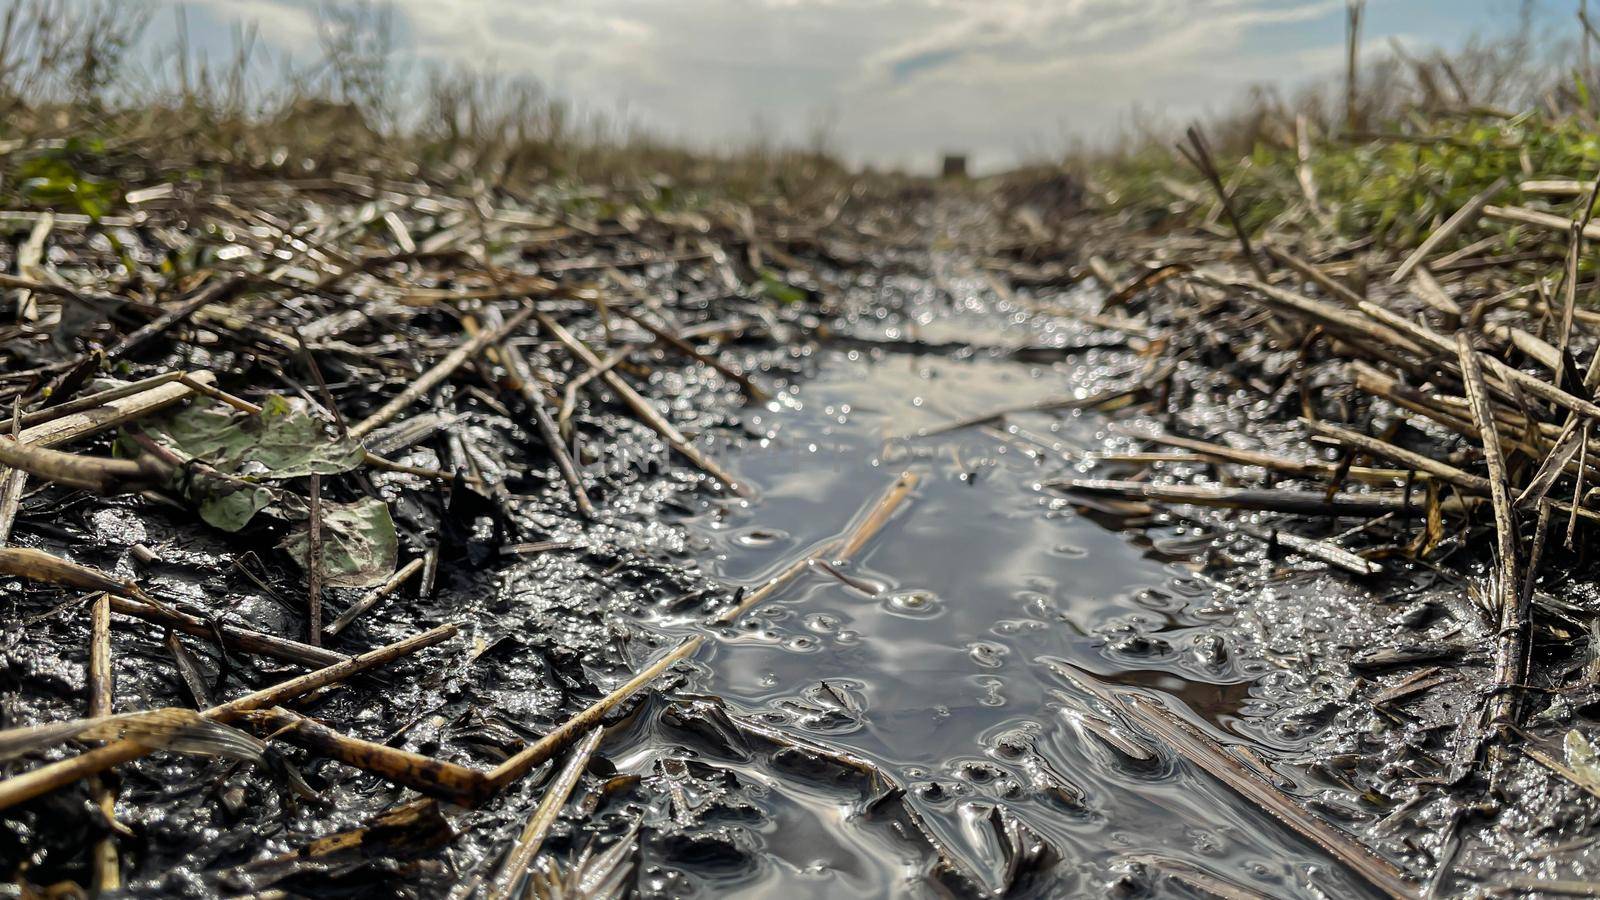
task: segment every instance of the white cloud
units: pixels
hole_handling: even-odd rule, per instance
[[[394,0],[407,52],[419,61],[473,66],[535,77],[555,93],[606,113],[621,109],[652,129],[686,140],[720,142],[743,139],[758,119],[774,136],[798,139],[827,111],[842,149],[862,160],[928,165],[939,148],[964,148],[991,164],[1004,163],[1020,146],[1058,141],[1060,134],[1105,135],[1135,103],[1183,116],[1227,103],[1253,82],[1297,80],[1320,74],[1342,44],[1341,0],[580,0]],[[265,38],[305,44],[312,0],[199,0],[212,15],[262,21]]]

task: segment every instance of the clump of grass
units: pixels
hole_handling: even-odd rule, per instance
[[[1462,204],[1504,175],[1516,179],[1588,177],[1600,166],[1595,72],[1579,61],[1579,46],[1538,33],[1526,16],[1516,32],[1493,41],[1474,41],[1458,52],[1415,55],[1399,45],[1360,72],[1351,104],[1344,84],[1304,90],[1288,100],[1272,89],[1257,89],[1231,113],[1211,119],[1202,126],[1216,152],[1221,175],[1248,234],[1259,236],[1292,222],[1337,239],[1372,238],[1377,247],[1411,247]],[[1116,145],[1096,154],[1080,154],[1066,164],[1084,179],[1103,208],[1128,214],[1148,226],[1170,226],[1211,214],[1215,199],[1173,147],[1176,130],[1146,123]],[[1318,208],[1313,211],[1304,184],[1309,178]]]
[[[66,210],[101,215],[118,207],[120,182],[227,177],[309,177],[341,171],[359,171],[403,178],[457,179],[516,192],[583,184],[622,186],[654,208],[700,205],[708,195],[824,207],[851,177],[821,132],[808,146],[781,146],[760,138],[745,146],[717,150],[689,147],[659,138],[637,124],[579,111],[532,80],[435,67],[412,79],[401,71],[387,8],[365,3],[324,7],[320,24],[320,52],[304,61],[274,56],[260,46],[254,27],[236,32],[231,52],[218,64],[191,50],[181,7],[175,46],[162,49],[159,68],[139,63],[134,50],[145,46],[150,13],[106,0],[86,6],[62,0],[20,0],[8,9],[0,28],[0,144],[34,176],[13,173],[0,184],[0,203],[14,208]]]

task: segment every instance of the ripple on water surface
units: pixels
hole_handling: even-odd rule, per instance
[[[1011,361],[835,352],[824,354],[818,373],[785,401],[746,413],[749,429],[770,439],[730,460],[737,474],[761,486],[760,502],[692,520],[689,526],[707,542],[715,574],[732,584],[758,585],[807,552],[842,534],[854,514],[906,468],[923,474],[913,502],[855,559],[812,569],[752,612],[700,658],[707,663],[706,692],[778,729],[866,758],[907,786],[906,804],[982,879],[1003,884],[1007,848],[996,844],[996,807],[1047,842],[1059,857],[1031,887],[1039,893],[1102,892],[1146,884],[1150,867],[1199,869],[1274,896],[1362,895],[1336,868],[1181,760],[1130,753],[1135,741],[1115,716],[1038,660],[1064,660],[1113,682],[1163,695],[1221,737],[1248,710],[1251,673],[1233,669],[1215,635],[1200,632],[1210,595],[1159,555],[1074,514],[1035,487],[1062,459],[1045,449],[1097,446],[1102,420],[1074,413],[1018,415],[1011,437],[978,426],[917,437],[963,417],[1062,395],[1066,387],[1090,383],[1081,366],[1029,366]],[[764,849],[777,861],[738,882],[760,893],[825,895],[839,890],[924,892],[928,850],[898,834],[857,793],[829,791],[753,760],[717,760],[764,787]]]

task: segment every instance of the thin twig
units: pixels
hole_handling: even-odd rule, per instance
[[[1504,732],[1516,724],[1517,699],[1514,689],[1523,682],[1528,634],[1526,611],[1521,602],[1521,585],[1518,578],[1517,537],[1503,452],[1491,409],[1481,366],[1469,334],[1464,331],[1456,335],[1458,356],[1474,421],[1479,431],[1489,475],[1492,507],[1496,526],[1498,567],[1495,589],[1499,626],[1496,645],[1495,692],[1490,708],[1490,724]]]
[[[841,560],[851,557],[878,533],[912,492],[921,478],[916,473],[904,472],[875,501],[865,508],[858,522],[841,539],[830,541],[795,561],[759,587],[745,595],[737,605],[714,617],[713,624],[728,625],[775,593],[807,569],[814,561],[830,557]]]
[[[546,793],[530,817],[506,861],[490,886],[489,896],[495,900],[507,900],[537,855],[549,830],[580,779],[604,733],[603,728],[595,727],[573,750],[568,762],[546,789]]]
[[[251,711],[276,706],[317,689],[346,680],[353,676],[449,639],[457,633],[458,627],[450,623],[256,692],[204,711],[201,715],[214,721],[228,723]],[[47,764],[0,782],[0,811],[121,764],[146,755],[151,749],[136,741],[124,739],[78,755]]]

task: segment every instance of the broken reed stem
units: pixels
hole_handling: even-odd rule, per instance
[[[490,772],[487,777],[490,792],[497,792],[549,759],[574,740],[581,733],[595,726],[610,710],[656,678],[675,662],[690,656],[698,649],[704,638],[693,636],[685,640],[676,648],[640,672],[631,679],[561,725],[544,737],[517,753]]]
[[[1249,265],[1260,281],[1267,281],[1267,275],[1252,246],[1247,233],[1236,213],[1226,187],[1216,166],[1208,144],[1198,126],[1190,126],[1186,133],[1193,149],[1178,145],[1179,150],[1213,187],[1234,231]]]
[[[1136,694],[1119,699],[1119,706],[1167,748],[1220,781],[1237,794],[1337,860],[1348,869],[1387,896],[1396,900],[1411,900],[1418,895],[1416,887],[1406,879],[1402,870],[1342,831],[1307,813],[1300,805],[1270,782],[1242,763],[1221,744],[1153,701]]]
[[[594,727],[574,749],[565,766],[547,788],[544,796],[530,817],[506,861],[490,886],[489,897],[493,900],[507,900],[537,855],[549,830],[579,781],[604,733],[602,728]]]
[[[490,345],[499,343],[521,326],[534,312],[534,308],[528,304],[514,313],[498,328],[482,331],[464,341],[431,368],[419,376],[399,394],[374,413],[350,428],[349,435],[359,440],[389,421],[443,381],[469,359],[477,355]]]
[[[1495,685],[1490,707],[1490,724],[1504,733],[1516,724],[1517,697],[1514,691],[1522,681],[1528,635],[1527,615],[1521,600],[1521,585],[1517,575],[1517,538],[1504,457],[1481,367],[1469,334],[1463,330],[1455,335],[1458,355],[1471,411],[1482,441],[1491,489],[1491,502],[1496,528],[1496,552],[1499,571],[1495,588],[1499,621],[1496,643]]]
[[[31,580],[63,585],[87,591],[101,591],[148,601],[146,596],[133,582],[117,578],[101,570],[81,565],[33,548],[8,547],[0,549],[0,574]]]
[[[177,631],[168,628],[164,634],[163,643],[171,656],[182,680],[194,703],[195,709],[204,709],[214,705],[205,677],[192,653],[183,644]]]
[[[232,298],[248,284],[248,277],[243,275],[230,275],[221,278],[204,287],[192,298],[181,303],[149,323],[124,337],[106,353],[107,360],[113,362],[134,353],[151,340],[191,317],[203,307]]]
[[[201,381],[188,374],[183,374],[177,379],[183,384],[200,394],[251,415],[259,415],[263,409],[258,405]]]
[[[1345,125],[1347,132],[1354,133],[1360,130],[1362,122],[1359,100],[1359,69],[1360,33],[1366,0],[1346,0],[1346,44]]]
[[[155,412],[192,395],[193,389],[175,379],[138,393],[114,398],[90,408],[24,428],[16,437],[17,443],[42,447],[53,447],[73,441],[105,429],[114,427]],[[197,382],[210,385],[215,379],[210,372],[197,372],[190,377]]]
[[[204,711],[201,715],[215,722],[230,723],[246,713],[275,706],[449,639],[457,633],[458,626],[445,625],[278,684]],[[47,764],[0,782],[0,810],[6,809],[120,764],[147,755],[150,749],[133,740],[118,740],[74,757]]]
[[[1425,505],[1422,499],[1402,494],[1362,493],[1330,493],[1320,490],[1315,491],[1235,488],[1210,485],[1158,485],[1135,481],[1077,478],[1046,480],[1045,485],[1076,493],[1155,502],[1265,511],[1298,515],[1367,517],[1402,511],[1421,511]]]
[[[1198,272],[1195,277],[1213,286],[1246,288],[1266,298],[1264,305],[1278,309],[1287,308],[1332,328],[1382,343],[1385,347],[1357,346],[1407,371],[1426,374],[1424,365],[1396,355],[1396,350],[1421,359],[1457,355],[1455,342],[1425,326],[1399,316],[1375,304],[1364,301],[1358,307],[1368,318],[1364,320],[1335,305],[1311,299],[1262,282],[1222,278]],[[1523,390],[1537,398],[1590,418],[1600,419],[1600,405],[1574,395],[1488,355],[1474,350],[1475,356],[1505,385]]]
[[[265,709],[251,713],[253,722],[274,730],[275,736],[290,741],[317,754],[331,758],[424,793],[470,807],[489,798],[560,751],[585,728],[594,728],[611,709],[664,672],[671,664],[693,653],[703,639],[697,636],[688,639],[615,690],[583,710],[545,736],[487,773],[468,767],[342,734],[298,713],[279,708]]]
[[[866,514],[842,539],[829,542],[794,562],[762,585],[745,595],[737,605],[719,614],[712,620],[712,624],[725,625],[730,624],[804,572],[815,561],[830,557],[842,560],[852,556],[877,534],[911,493],[921,479],[917,474],[908,471],[903,473],[869,506],[864,508]]]
[[[637,312],[624,308],[614,310],[649,331],[655,337],[694,359],[710,367],[737,384],[749,399],[758,403],[763,403],[771,399],[771,394],[759,386],[745,373],[725,363],[715,355],[704,353],[690,343],[671,331]]]
[[[560,434],[566,439],[572,435],[571,417],[575,411],[579,391],[596,378],[608,373],[627,358],[637,346],[632,344],[628,344],[615,349],[599,366],[589,367],[566,382],[562,394],[562,401],[557,413],[556,421]]]
[[[1397,268],[1389,280],[1391,284],[1401,284],[1420,265],[1440,247],[1479,219],[1491,199],[1507,186],[1508,179],[1503,175],[1485,189],[1471,198],[1418,246]]]
[[[107,404],[111,401],[131,396],[179,380],[186,375],[180,371],[171,371],[31,412],[21,414],[0,422],[0,432],[10,434],[14,427],[25,428]],[[196,384],[206,383],[196,380]]]
[[[88,669],[89,693],[87,716],[92,719],[113,715],[114,686],[110,644],[110,595],[101,591],[91,607],[90,651]],[[119,852],[115,840],[108,834],[95,843],[92,852],[95,891],[100,892],[116,890],[121,884]],[[91,781],[90,790],[93,801],[103,813],[108,823],[115,822],[116,792],[97,776]]]
[[[1234,448],[1226,445],[1166,434],[1140,436],[1154,443],[1192,451],[1205,457],[1239,465],[1256,466],[1304,478],[1317,478],[1333,476],[1338,467],[1334,464],[1316,460],[1301,461],[1262,452]]]
[[[634,412],[638,417],[659,434],[677,451],[700,469],[719,481],[736,494],[745,497],[753,496],[749,488],[719,466],[683,435],[652,405],[615,372],[607,371],[601,376],[606,383]],[[602,368],[604,364],[587,346],[558,323],[543,314],[537,314],[541,325],[555,337],[586,365],[592,368]]]
[[[484,794],[486,775],[466,766],[439,760],[409,751],[345,735],[301,714],[279,707],[249,713],[250,721],[271,731],[273,739],[286,740],[323,757],[334,759],[425,794],[469,806]]]
[[[27,472],[8,468],[0,468],[0,548],[8,543],[26,486]]]
[[[393,592],[423,568],[423,559],[419,557],[412,560],[393,574],[381,585],[373,589],[353,604],[323,631],[329,637],[336,636],[357,618]]]
[[[1372,456],[1391,459],[1473,493],[1486,494],[1492,492],[1489,480],[1473,475],[1453,466],[1375,438],[1323,421],[1305,420],[1305,424],[1315,433],[1334,439],[1347,446],[1361,451]]]
[[[1289,532],[1275,529],[1265,531],[1243,523],[1236,523],[1235,527],[1271,545],[1278,545],[1308,558],[1317,560],[1359,576],[1368,576],[1382,572],[1382,566],[1341,547],[1330,540],[1317,540]]]
[[[28,446],[8,437],[0,438],[0,464],[32,475],[45,481],[104,495],[141,490],[160,482],[166,473],[166,467],[149,457],[142,455],[136,459],[122,459],[77,455],[38,446]]]
[[[204,639],[219,640],[228,648],[306,666],[329,666],[348,661],[350,656],[288,639],[187,614],[169,607],[154,605],[122,596],[114,596],[111,601],[112,611]]]
[[[542,393],[533,379],[532,370],[520,351],[507,340],[499,345],[508,369],[516,381],[516,389],[533,415],[538,430],[557,466],[581,515],[587,519],[595,519],[596,512],[583,486],[576,463],[567,449]]]

